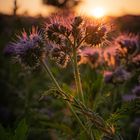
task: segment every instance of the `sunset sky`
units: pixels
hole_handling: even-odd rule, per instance
[[[113,15],[118,16],[116,15],[133,14],[140,14],[140,0],[83,0],[83,1],[77,9],[78,12],[86,14],[84,13],[87,13],[88,14],[97,7],[101,7],[104,11],[106,15]],[[25,13],[25,12],[32,16],[38,15],[40,14],[44,16],[48,14],[50,12],[52,8],[47,6],[43,5],[41,0],[17,0],[19,8],[18,13],[19,14]],[[13,0],[0,0],[0,12],[9,14],[10,13],[12,12],[13,2]]]

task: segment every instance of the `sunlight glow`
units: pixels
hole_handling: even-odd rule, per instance
[[[105,14],[105,10],[101,7],[96,7],[96,8],[91,10],[90,13],[91,15],[97,18],[100,18],[104,16]]]

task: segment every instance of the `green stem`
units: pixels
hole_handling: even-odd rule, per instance
[[[75,111],[69,102],[67,102],[69,107],[76,118],[84,130],[87,134],[88,135],[89,135],[87,130],[80,119],[75,112]]]
[[[74,69],[75,83],[76,81],[77,90],[78,94],[80,94],[83,104],[84,102],[84,97],[82,87],[80,75],[77,61],[77,56],[76,47],[74,47],[73,50],[73,60],[74,66],[73,64]]]
[[[46,63],[42,60],[40,60],[40,61],[44,68],[46,70],[50,77],[52,81],[55,85],[58,90],[63,92],[63,91],[54,77],[51,71]],[[75,111],[72,106],[68,101],[67,103],[68,105],[71,110],[71,111],[74,115],[78,121],[79,123],[87,134],[88,134],[87,130],[80,119],[75,112]]]
[[[42,60],[40,60],[40,61],[44,68],[46,70],[54,84],[58,90],[62,91],[61,88],[56,80],[53,75],[47,64]]]

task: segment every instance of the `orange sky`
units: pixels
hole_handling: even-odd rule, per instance
[[[82,2],[78,9],[79,12],[84,14],[87,13],[93,9],[97,7],[102,7],[105,11],[107,15],[115,15],[132,14],[140,14],[140,0],[83,0],[83,4]],[[28,12],[29,15],[34,16],[40,14],[44,15],[43,16],[47,15],[52,8],[44,5],[42,4],[41,0],[16,0],[18,1],[19,11],[18,9],[18,14],[21,14],[25,12]],[[13,0],[0,0],[0,12],[7,13],[11,13],[12,11],[13,4]]]

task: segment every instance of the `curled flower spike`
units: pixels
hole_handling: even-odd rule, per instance
[[[36,68],[39,64],[39,57],[40,59],[43,55],[43,50],[44,52],[43,45],[43,39],[40,32],[38,32],[37,28],[33,27],[32,30],[29,35],[24,31],[21,36],[17,36],[18,38],[18,40],[17,41],[12,43],[5,48],[4,53],[8,55],[12,56],[19,62],[23,65],[27,67],[34,68]]]
[[[132,57],[132,56],[136,56],[139,52],[140,54],[140,37],[136,35],[128,35],[124,34],[124,35],[119,36],[116,40],[119,46],[120,52],[121,53],[125,53],[122,55],[126,54]]]
[[[118,58],[120,64],[124,64],[127,68],[128,69],[130,70],[128,71],[133,71],[135,69],[139,68],[140,64],[140,36],[131,34],[129,35],[124,34],[124,35],[119,36],[116,40],[116,58]],[[133,68],[133,69],[130,68],[134,67]]]
[[[119,67],[113,72],[109,71],[106,71],[104,74],[104,79],[105,83],[120,84],[126,81],[131,78],[131,74],[124,69],[125,68]]]
[[[85,18],[83,25],[83,27],[85,31],[84,30],[85,34],[85,43],[86,43],[92,46],[105,46],[109,44],[110,43],[107,38],[108,38],[108,33],[110,33],[110,27],[106,24],[98,23],[93,20],[92,20],[88,18],[87,19]]]
[[[50,16],[45,24],[45,28],[47,29],[52,25],[61,25],[71,30],[72,28],[72,26],[71,25],[74,19],[74,15],[70,14],[66,16],[67,15],[63,15],[63,16],[59,14],[52,14],[54,15]]]
[[[131,76],[129,72],[127,72],[124,68],[120,67],[118,67],[113,74],[114,74],[113,77],[113,82],[116,83],[123,83],[123,82],[128,80]]]
[[[107,30],[105,26],[99,27],[101,26],[87,26],[86,30],[86,34],[87,38],[86,36],[85,41],[87,44],[96,45],[94,46],[101,44],[104,40],[105,42],[106,32]]]
[[[88,63],[92,68],[96,68],[100,66],[108,66],[114,68],[116,63],[115,60],[115,51],[111,48],[113,47],[109,47],[105,49],[103,48],[95,48],[87,47],[89,48],[85,48],[78,54],[80,55],[80,59],[79,64],[84,64]]]
[[[58,15],[52,15],[45,24],[45,33],[46,33],[45,35],[48,40],[53,42],[57,44],[61,44],[61,41],[65,39],[65,38],[69,36],[72,28],[71,23],[72,25],[73,17],[71,15],[66,17],[65,17]]]
[[[68,54],[64,51],[64,49],[57,45],[52,43],[47,44],[50,46],[50,50],[49,53],[50,59],[54,61],[60,68],[65,68],[70,60],[70,58]]]

